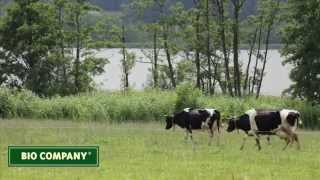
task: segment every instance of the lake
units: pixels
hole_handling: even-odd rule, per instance
[[[268,53],[268,61],[266,65],[265,76],[262,85],[261,94],[267,95],[280,96],[283,90],[287,89],[293,82],[289,79],[289,73],[291,68],[289,65],[283,66],[281,62],[285,59],[280,56],[279,50],[270,50]],[[97,57],[104,57],[109,59],[110,63],[105,66],[105,72],[101,75],[94,78],[97,85],[99,89],[106,90],[119,90],[121,86],[121,68],[120,61],[122,57],[120,53],[119,54],[120,49],[102,49],[97,53]],[[140,90],[146,87],[148,77],[150,78],[151,75],[149,69],[151,68],[151,64],[141,63],[136,63],[129,77],[130,83],[133,89]],[[240,50],[240,60],[243,65],[243,70],[245,70],[248,59],[248,50]],[[129,49],[130,52],[134,52],[137,56],[137,60],[142,61],[149,61],[144,55],[144,53],[139,49]],[[181,59],[182,58],[178,55],[175,60]],[[254,62],[256,57],[253,57]],[[255,64],[251,62],[252,66]],[[263,65],[260,63],[260,67]]]

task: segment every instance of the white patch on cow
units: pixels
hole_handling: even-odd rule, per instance
[[[258,129],[256,123],[255,118],[257,114],[257,111],[255,109],[251,109],[245,112],[245,115],[246,113],[249,117],[250,125],[252,131],[257,131]]]
[[[186,108],[182,111],[189,112],[190,112],[190,109],[192,108]]]
[[[207,128],[209,128],[209,125],[208,124],[211,117],[216,113],[215,110],[216,109],[208,108],[203,109],[209,113],[209,117],[205,120],[206,121],[202,123],[202,127]]]
[[[208,108],[205,109],[210,115],[211,118],[215,113],[215,109]]]
[[[297,126],[297,124],[296,124],[292,127],[288,124],[287,119],[287,118],[290,112],[291,113],[296,113],[301,114],[296,110],[288,109],[284,109],[280,111],[281,122],[281,126],[285,128],[288,128],[294,131],[295,131],[295,130]],[[298,122],[299,124],[303,122],[299,119]]]

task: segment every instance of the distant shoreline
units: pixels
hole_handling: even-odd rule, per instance
[[[153,44],[148,42],[149,43],[142,43],[132,42],[128,42],[127,44],[126,42],[126,47],[132,49],[146,49],[150,48],[151,49],[153,48]],[[278,50],[282,49],[284,45],[282,44],[269,44],[269,50]],[[240,50],[248,50],[250,49],[249,44],[241,44],[240,46]],[[105,48],[106,49],[114,49],[121,48],[123,47],[119,47],[113,46],[115,47],[103,47],[99,49],[101,49]],[[265,44],[261,44],[261,50],[265,50]]]

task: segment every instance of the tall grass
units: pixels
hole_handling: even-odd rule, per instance
[[[312,106],[306,102],[287,98],[264,96],[257,100],[253,97],[235,98],[220,95],[211,97],[202,95],[198,93],[193,93],[192,96],[188,95],[188,98],[183,98],[184,94],[189,94],[189,91],[180,90],[178,93],[171,91],[147,90],[143,92],[138,92],[132,91],[125,94],[118,92],[97,92],[65,97],[41,98],[28,91],[23,90],[19,92],[13,91],[6,89],[0,89],[0,116],[3,118],[16,118],[39,119],[68,119],[78,121],[102,121],[115,122],[138,121],[162,121],[164,115],[172,113],[177,107],[182,108],[190,106],[207,107],[215,108],[221,111],[223,119],[232,116],[238,115],[251,108],[268,108],[272,109],[285,108],[291,108],[299,110],[302,114],[302,118],[305,128],[320,129],[320,106]]]

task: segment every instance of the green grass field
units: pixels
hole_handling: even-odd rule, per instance
[[[196,142],[195,149],[193,149],[191,143],[184,140],[185,133],[180,129],[165,131],[164,124],[156,123],[132,123],[115,124],[65,121],[17,120],[0,120],[0,179],[6,180],[19,179],[27,180],[40,179],[65,179],[70,180],[77,179],[126,179],[130,180],[155,179],[179,179],[183,180],[192,179],[241,179],[245,180],[270,179],[320,179],[320,132],[299,131],[302,147],[300,151],[294,146],[290,147],[285,151],[281,150],[285,143],[275,136],[271,140],[271,145],[267,145],[264,137],[262,141],[262,150],[258,151],[254,144],[254,139],[249,139],[244,150],[240,151],[239,149],[243,135],[235,133],[229,134],[223,131],[220,136],[220,142],[217,146],[217,137],[209,147],[207,133],[203,132],[195,133],[194,138]],[[7,145],[100,145],[100,167],[96,168],[8,168],[7,161]]]

